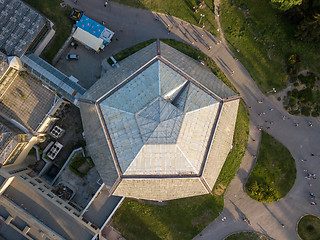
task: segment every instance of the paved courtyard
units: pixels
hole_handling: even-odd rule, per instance
[[[55,183],[55,187],[59,182],[63,182],[66,183],[74,189],[76,190],[76,193],[72,200],[74,202],[78,205],[83,208],[87,207],[86,206],[89,202],[100,186],[97,182],[98,181],[100,177],[95,167],[89,170],[89,171],[85,177],[81,178],[70,171],[69,165],[68,165],[64,170],[60,176],[58,178]]]
[[[79,84],[83,87],[87,89],[91,87],[100,77],[102,68],[101,67],[101,62],[103,58],[102,55],[96,54],[86,49],[83,45],[79,44],[79,46],[75,49],[70,46],[65,50],[55,67],[64,73],[68,76],[73,76],[79,80]],[[75,54],[79,55],[79,60],[75,60],[67,61],[65,57],[69,54]]]

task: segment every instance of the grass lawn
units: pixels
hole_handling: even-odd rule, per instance
[[[269,238],[268,238],[263,235],[257,233],[251,232],[243,232],[239,233],[233,234],[229,236],[224,240],[269,240]]]
[[[195,25],[202,27],[202,22],[204,22],[206,27],[204,28],[208,31],[216,35],[217,35],[217,24],[215,20],[213,0],[205,0],[206,5],[207,7],[203,9],[199,9],[199,13],[194,14],[193,6],[198,6],[201,1],[197,0],[136,0],[112,0],[112,1],[137,8],[140,8],[148,10],[167,14],[173,16],[177,17]],[[205,15],[199,25],[200,13]]]
[[[307,215],[303,217],[302,218],[298,224],[298,233],[301,239],[304,240],[319,240],[320,238],[320,220],[318,217],[311,215]]]
[[[236,173],[239,167],[247,145],[249,126],[249,120],[247,111],[242,101],[238,113],[235,133],[234,138],[234,145],[233,152],[229,154],[215,185],[212,195],[206,195],[169,201],[164,205],[151,205],[134,200],[129,199],[125,199],[122,205],[117,211],[112,221],[112,225],[121,232],[126,239],[137,239],[141,240],[146,239],[191,239],[201,231],[220,214],[223,208],[223,198],[224,192]],[[166,43],[174,47],[180,51],[196,59],[208,61],[208,65],[214,73],[216,73],[223,81],[229,82],[213,61],[209,61],[208,57],[201,52],[186,44],[172,40],[162,40]],[[130,49],[125,50],[130,52]]]
[[[249,196],[256,200],[263,202],[273,202],[285,196],[290,190],[295,182],[296,172],[295,162],[289,151],[279,142],[267,133],[262,130],[262,138],[258,158],[250,175],[246,184],[246,191]]]
[[[23,0],[25,2],[39,11],[45,16],[54,22],[56,32],[53,40],[46,48],[42,54],[41,57],[50,62],[51,62],[54,57],[67,39],[71,33],[73,23],[69,16],[71,12],[71,8],[67,7],[64,8],[60,7],[61,0]]]
[[[136,45],[123,50],[113,56],[118,62],[131,55],[145,47],[149,45],[155,41],[157,40],[155,39],[150,39],[150,40],[137,44]],[[113,62],[110,58],[107,60],[110,65],[114,64],[113,63]]]
[[[301,58],[300,69],[307,69],[319,75],[320,63],[320,52],[318,44],[305,43],[294,38],[294,33],[295,25],[289,21],[269,4],[270,0],[221,0],[221,10],[220,19],[225,36],[228,41],[229,45],[237,57],[246,68],[261,90],[265,92],[269,91],[273,88],[280,90],[286,87],[288,82],[287,73],[287,59],[292,54],[298,54]]]
[[[78,176],[82,178],[85,176],[86,176],[90,169],[94,167],[94,164],[91,158],[89,157],[84,157],[82,152],[79,151],[72,156],[70,165],[69,166],[70,171],[71,171]]]

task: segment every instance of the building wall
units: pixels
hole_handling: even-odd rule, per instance
[[[239,99],[224,103],[221,112],[218,124],[217,125],[207,159],[203,173],[203,177],[211,189],[213,188],[223,166],[232,146],[235,126],[237,116],[237,112],[239,103]]]
[[[162,201],[175,199],[189,197],[199,195],[207,194],[207,191],[201,182],[199,178],[152,178],[148,179],[122,179],[120,183],[112,195],[122,196],[140,199],[145,199],[157,201]]]

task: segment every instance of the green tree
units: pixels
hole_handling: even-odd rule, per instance
[[[277,8],[283,11],[286,11],[295,6],[301,5],[302,1],[303,0],[271,0],[272,5]]]
[[[306,18],[302,21],[300,23],[297,28],[296,35],[296,37],[303,41],[309,42],[320,41],[320,13],[316,13],[310,18]]]

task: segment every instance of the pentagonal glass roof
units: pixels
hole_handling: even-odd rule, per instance
[[[217,100],[178,72],[171,66],[166,64],[160,60],[156,60],[141,71],[99,102],[100,108],[112,142],[120,168],[124,175],[195,174],[199,173],[208,143],[212,127],[216,118],[219,104]]]

